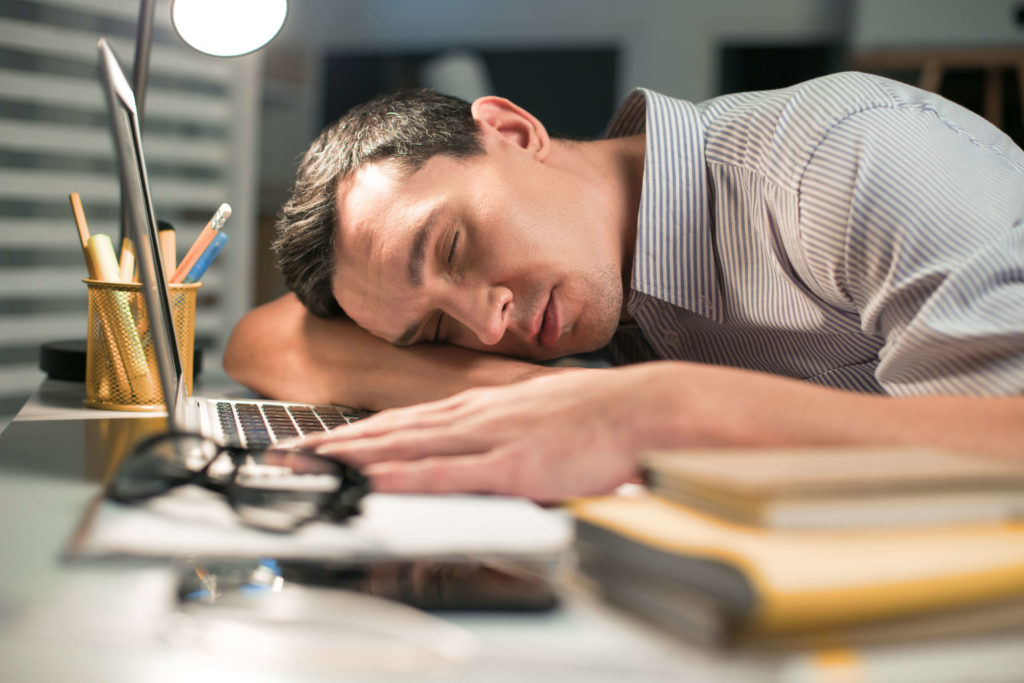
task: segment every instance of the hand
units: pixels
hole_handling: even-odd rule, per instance
[[[439,401],[383,412],[357,423],[306,439],[301,445],[364,467],[378,491],[407,492],[481,492],[527,496],[539,501],[554,501],[568,496],[608,492],[637,474],[638,454],[647,447],[662,446],[665,430],[656,423],[674,419],[674,409],[652,390],[652,369],[639,366],[629,369],[568,371],[506,386],[473,389]]]
[[[520,495],[543,501],[607,492],[637,474],[640,457],[648,449],[716,446],[767,447],[810,445],[918,445],[1019,459],[1024,430],[1024,397],[928,396],[893,398],[835,390],[805,382],[743,370],[673,361],[662,361],[609,370],[568,370],[500,387],[472,389],[440,401],[386,411],[351,425],[297,443],[364,467],[378,491],[429,492],[481,492]]]

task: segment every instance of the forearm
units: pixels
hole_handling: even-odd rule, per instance
[[[264,396],[285,400],[337,403],[376,410],[440,398],[471,387],[507,383],[552,371],[546,368],[517,360],[450,347],[425,345],[399,349],[367,333],[348,321],[319,319],[313,316],[292,296],[288,295],[251,311],[236,326],[225,350],[224,367],[230,377]]]
[[[894,398],[840,391],[800,381],[733,369],[677,363],[657,363],[647,370],[659,392],[675,405],[676,418],[661,420],[667,431],[659,440],[684,444],[726,446],[833,445],[900,445],[929,446],[974,453],[1021,457],[1024,440],[1024,397],[989,397],[944,395]]]
[[[1024,441],[1024,399],[960,397],[889,398],[856,394],[750,371],[680,362],[656,362],[614,369],[572,373],[558,377],[544,377],[495,389],[480,389],[405,410],[388,411],[347,428],[310,437],[304,445],[363,467],[377,490],[396,492],[484,492],[528,496],[540,502],[608,492],[639,473],[646,453],[653,449],[700,447],[780,447],[848,445],[931,446],[973,453],[1020,457],[1018,445]]]

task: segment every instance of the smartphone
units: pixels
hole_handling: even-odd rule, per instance
[[[181,602],[214,602],[227,592],[242,591],[280,590],[281,586],[289,584],[322,588],[336,588],[393,600],[428,611],[546,611],[558,605],[557,593],[552,580],[537,568],[516,563],[477,561],[398,560],[361,563],[327,563],[320,561],[279,561],[262,559],[257,561],[190,561],[181,568],[178,596]]]

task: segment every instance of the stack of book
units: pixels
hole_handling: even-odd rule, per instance
[[[887,449],[787,449],[653,452],[646,461],[647,487],[630,494],[575,500],[570,506],[576,518],[580,568],[609,599],[703,642],[716,645],[747,644],[770,646],[843,646],[945,635],[975,635],[1020,627],[1024,640],[1024,462],[999,461],[927,450]]]

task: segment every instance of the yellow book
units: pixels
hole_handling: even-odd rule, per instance
[[[733,523],[647,493],[636,496],[612,496],[574,500],[569,506],[576,518],[582,570],[612,592],[639,588],[649,595],[668,596],[704,608],[703,617],[740,634],[774,637],[831,630],[1024,600],[1024,524],[1014,522],[846,531],[771,530]],[[671,605],[659,604],[659,609],[672,610]]]
[[[735,521],[775,528],[855,528],[1011,520],[1024,518],[1024,463],[917,448],[809,447],[803,448],[684,450],[652,452],[645,459],[647,483],[657,494]]]

